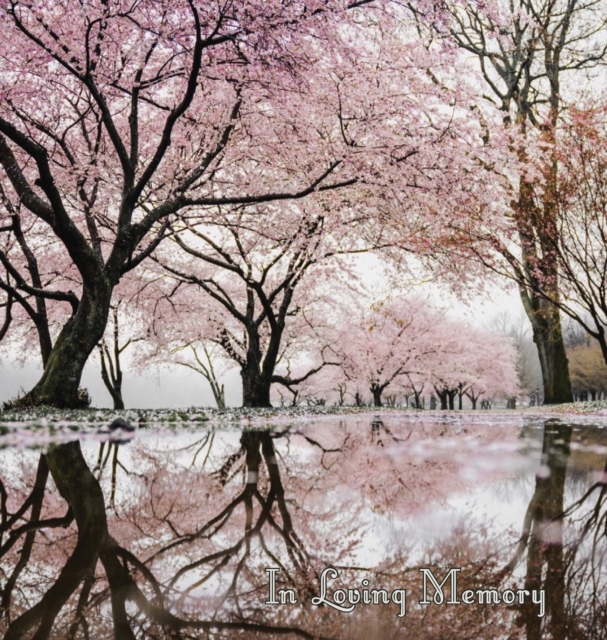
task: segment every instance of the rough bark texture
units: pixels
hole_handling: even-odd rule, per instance
[[[270,389],[271,383],[264,378],[257,368],[245,365],[241,369],[241,375],[243,387],[243,407],[259,407],[257,408],[271,407],[270,396]]]
[[[56,341],[40,380],[25,398],[26,402],[38,405],[44,404],[60,407],[77,407],[82,402],[79,398],[79,387],[83,369],[89,356],[103,335],[108,317],[112,287],[102,280],[94,289],[86,287],[76,312],[65,325]]]
[[[544,404],[557,404],[573,401],[568,362],[563,337],[559,310],[545,300],[536,300],[539,311],[529,314],[533,330],[533,338],[538,350],[544,386]]]
[[[544,404],[559,404],[573,401],[568,362],[563,337],[560,310],[551,300],[558,301],[559,297],[558,269],[554,255],[555,242],[558,235],[556,228],[556,208],[554,203],[556,187],[556,166],[551,166],[547,172],[547,185],[541,208],[535,204],[533,186],[522,181],[516,213],[522,255],[522,264],[518,267],[519,279],[519,289],[524,308],[532,326],[533,338],[538,350],[544,386]]]

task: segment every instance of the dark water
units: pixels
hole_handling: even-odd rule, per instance
[[[605,559],[607,526],[606,484],[607,432],[598,424],[533,420],[480,413],[474,417],[425,415],[353,416],[250,429],[199,427],[169,433],[151,427],[109,444],[94,437],[41,447],[7,446],[0,450],[0,633],[6,638],[282,638],[578,639],[607,637]]]

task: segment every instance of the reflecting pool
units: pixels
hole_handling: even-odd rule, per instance
[[[254,638],[417,639],[599,639],[607,637],[607,536],[607,431],[599,420],[565,421],[486,413],[453,415],[423,412],[349,415],[251,426],[215,426],[210,422],[169,430],[151,423],[133,434],[122,428],[102,428],[84,433],[68,428],[60,437],[18,438],[18,430],[7,430],[0,438],[0,633],[4,638],[129,639]]]

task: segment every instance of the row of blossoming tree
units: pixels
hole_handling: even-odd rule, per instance
[[[404,377],[425,376],[439,394],[471,386],[473,365],[460,356],[458,382],[446,381],[441,359],[429,376],[406,354],[399,373],[357,374],[367,353],[384,358],[365,315],[379,309],[359,310],[358,325],[338,341],[330,292],[356,287],[349,256],[373,251],[398,274],[407,270],[412,255],[418,270],[456,286],[482,277],[487,269],[517,280],[542,364],[546,402],[569,401],[571,393],[559,313],[580,314],[580,304],[590,308],[591,330],[604,342],[604,287],[597,283],[598,298],[584,293],[606,274],[597,262],[606,243],[591,241],[595,253],[573,252],[582,227],[606,216],[601,199],[575,195],[595,192],[603,177],[600,171],[583,171],[590,156],[579,140],[604,140],[600,118],[569,116],[564,107],[584,97],[569,80],[603,61],[603,4],[523,2],[516,11],[503,2],[432,3],[421,0],[406,7],[391,0],[303,0],[202,4],[192,0],[31,4],[2,0],[0,11],[0,163],[0,339],[8,346],[26,342],[29,353],[40,352],[44,373],[22,402],[73,407],[84,401],[79,389],[83,366],[100,345],[104,378],[118,405],[121,376],[118,357],[129,341],[120,344],[117,307],[126,299],[146,325],[143,338],[193,343],[205,337],[241,368],[245,406],[268,406],[272,384],[293,389],[340,362],[343,375],[367,387],[378,404],[387,385]],[[296,351],[311,358],[308,370],[299,372]],[[424,324],[420,304],[419,319],[395,318],[394,323]],[[435,341],[444,355],[457,349],[451,343]],[[182,334],[166,338],[168,318]],[[109,323],[113,328],[113,353],[104,337]],[[466,350],[489,353],[502,348],[497,345]],[[207,368],[208,354],[195,365]]]
[[[334,364],[327,366],[299,391],[322,402],[328,399],[342,403],[353,400],[358,405],[371,396],[374,406],[381,406],[385,399],[392,405],[399,396],[405,403],[421,409],[426,406],[426,396],[434,397],[431,408],[438,397],[442,409],[455,409],[455,399],[460,410],[465,397],[476,410],[478,399],[489,403],[498,398],[516,398],[520,391],[517,369],[517,351],[508,336],[479,329],[462,320],[449,319],[431,306],[427,300],[395,298],[375,304],[356,313],[352,308],[335,329],[333,344]]]
[[[441,408],[453,408],[456,397],[461,410],[464,397],[475,408],[479,399],[514,398],[523,394],[516,346],[508,335],[471,326],[469,322],[450,318],[422,297],[391,296],[374,302],[366,296],[362,286],[348,295],[337,296],[322,292],[323,286],[309,286],[306,297],[296,296],[297,314],[285,328],[276,357],[276,363],[267,381],[260,381],[271,400],[283,404],[362,404],[371,400],[375,406],[395,402],[395,395],[421,409],[430,395],[440,399]],[[121,351],[133,342],[139,343],[132,361],[136,369],[148,368],[153,364],[160,368],[178,365],[197,372],[208,382],[218,407],[225,408],[224,375],[231,370],[239,371],[243,384],[243,402],[247,403],[247,357],[251,349],[245,326],[226,313],[219,303],[209,305],[204,296],[196,297],[187,287],[166,297],[147,296],[145,305],[132,305],[132,311],[140,316],[139,322],[125,319],[129,309],[122,306],[123,321],[133,332],[120,338],[120,324],[115,314],[110,324],[110,346],[104,345],[100,353],[102,371],[121,371]],[[273,346],[268,326],[261,325],[259,339],[252,345],[263,361]],[[154,324],[141,318],[142,311],[150,307]],[[202,307],[213,320],[201,326]],[[120,396],[120,381],[114,376],[115,396]]]

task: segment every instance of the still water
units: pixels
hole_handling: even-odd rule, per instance
[[[421,639],[606,639],[607,431],[600,422],[545,420],[479,412],[475,415],[404,414],[358,415],[269,424],[259,428],[215,427],[210,423],[170,431],[151,424],[133,435],[95,433],[72,441],[15,445],[15,431],[0,437],[0,635],[5,638],[134,639],[250,638]]]

